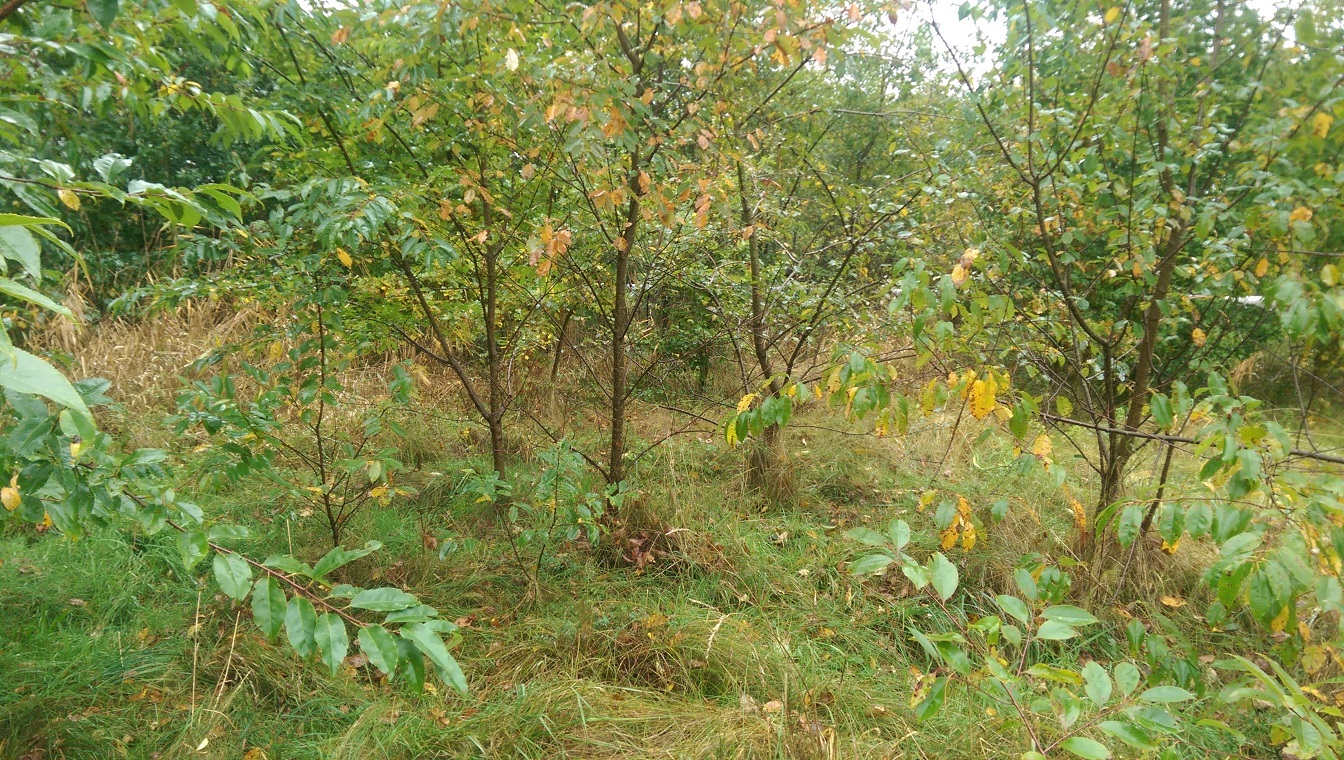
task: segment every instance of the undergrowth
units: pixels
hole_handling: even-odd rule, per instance
[[[1063,552],[1072,514],[1057,492],[1010,470],[1011,452],[950,445],[937,429],[902,441],[868,438],[858,445],[837,433],[809,430],[790,439],[787,458],[803,486],[790,504],[769,506],[746,487],[742,455],[709,438],[684,438],[665,447],[641,469],[640,494],[621,536],[648,536],[649,561],[639,571],[580,541],[544,555],[535,595],[503,535],[498,513],[457,489],[457,474],[481,463],[448,424],[435,421],[435,437],[452,445],[419,448],[413,458],[417,495],[371,510],[350,528],[353,539],[379,539],[387,550],[343,568],[342,582],[403,585],[466,629],[458,655],[471,683],[469,697],[434,690],[418,697],[387,683],[356,655],[332,678],[260,638],[242,608],[181,569],[171,537],[103,532],[78,541],[11,531],[0,544],[0,747],[0,758],[207,757],[229,758],[626,757],[782,758],[1005,757],[1004,733],[1018,730],[1002,718],[973,713],[953,695],[937,719],[916,724],[911,711],[914,683],[930,666],[906,631],[944,613],[919,602],[899,575],[861,582],[846,571],[856,551],[845,530],[901,517],[914,525],[919,551],[935,550],[938,533],[919,499],[934,474],[975,501],[985,534],[964,559],[971,608],[1008,588],[1014,566],[1025,554]],[[256,527],[249,552],[289,551],[310,560],[325,551],[325,534],[314,518],[297,517],[274,487],[259,483],[196,495],[204,508]],[[1198,633],[1198,622],[1158,605],[1158,596],[1194,593],[1192,573],[1179,573],[1180,557],[1147,558],[1130,571],[1150,584],[1152,604],[1114,610],[1113,621],[1165,613]],[[1001,498],[1011,502],[1007,518],[996,522],[989,506]],[[182,476],[189,488],[194,479],[189,452]],[[532,464],[524,459],[514,476],[525,482]]]

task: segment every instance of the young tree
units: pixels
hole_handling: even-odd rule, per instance
[[[1133,456],[1146,440],[1135,435],[1150,419],[1149,399],[1198,371],[1225,370],[1252,351],[1265,315],[1237,310],[1238,299],[1254,294],[1266,273],[1263,244],[1249,233],[1244,220],[1274,180],[1275,159],[1256,148],[1256,136],[1272,116],[1292,56],[1284,51],[1285,20],[1263,21],[1249,8],[1226,3],[1163,2],[1148,5],[1096,6],[986,5],[971,7],[971,15],[1002,18],[1009,35],[993,71],[979,78],[957,60],[961,80],[1000,161],[982,193],[982,219],[1003,218],[983,231],[997,261],[990,278],[1000,293],[1013,301],[1017,316],[1006,335],[1015,354],[1047,383],[1056,411],[1045,417],[1072,441],[1078,411],[1093,446],[1075,444],[1096,470],[1098,486],[1088,525],[1121,500]],[[1091,531],[1080,532],[1081,543],[1090,544]]]

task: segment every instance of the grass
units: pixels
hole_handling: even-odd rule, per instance
[[[962,603],[972,612],[988,610],[992,594],[1011,590],[1011,569],[1024,553],[1065,553],[1072,517],[1064,498],[1038,474],[1013,475],[1007,450],[970,446],[975,429],[948,446],[944,429],[933,429],[899,440],[848,437],[808,428],[790,432],[788,462],[802,488],[789,505],[767,505],[745,488],[744,457],[712,440],[674,439],[641,467],[641,498],[626,517],[661,533],[664,556],[641,572],[611,560],[610,553],[561,545],[541,563],[540,594],[533,598],[492,515],[443,484],[475,460],[450,425],[438,420],[431,434],[453,445],[413,443],[419,498],[368,512],[350,529],[350,544],[377,538],[386,549],[349,567],[347,582],[404,585],[466,628],[458,655],[472,684],[468,697],[440,688],[419,697],[350,666],[333,677],[259,637],[243,609],[179,567],[172,535],[140,536],[109,530],[79,541],[10,531],[0,544],[0,758],[599,758],[968,758],[1017,756],[1017,727],[954,696],[935,720],[916,724],[911,709],[913,675],[930,667],[906,633],[907,625],[934,622],[942,612],[917,600],[899,577],[858,582],[843,569],[858,550],[843,534],[850,527],[905,518],[916,531],[916,555],[936,548],[932,515],[917,510],[918,495],[933,482],[974,502],[987,534],[964,560]],[[259,482],[193,496],[210,514],[227,516],[258,530],[246,549],[255,556],[285,550],[309,560],[325,551],[323,527],[314,519],[290,524],[278,517],[277,494]],[[459,548],[442,559],[425,545],[424,533],[457,538]],[[1011,500],[1008,520],[990,521],[987,506],[1000,497]],[[1116,657],[1105,636],[1079,645]],[[1149,591],[1194,594],[1169,583]],[[1138,613],[1160,611],[1153,598]]]

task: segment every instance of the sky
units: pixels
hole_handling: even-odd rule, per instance
[[[962,0],[917,0],[909,10],[899,11],[896,25],[892,31],[896,38],[912,33],[931,21],[935,21],[947,41],[958,53],[959,57],[968,56],[970,49],[975,45],[978,31],[990,45],[1001,42],[1004,37],[1004,30],[1001,22],[958,18]],[[1296,5],[1292,0],[1240,0],[1246,5],[1256,10],[1262,18],[1270,16],[1279,8]]]

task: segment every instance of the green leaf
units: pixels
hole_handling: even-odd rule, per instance
[[[286,611],[285,626],[289,642],[297,654],[303,659],[307,659],[315,650],[316,613],[312,603],[306,598],[296,595],[290,600]]]
[[[950,598],[957,588],[959,579],[957,568],[940,552],[933,555],[928,565],[930,579],[934,589],[944,601]]]
[[[286,596],[280,585],[275,579],[268,575],[259,579],[254,586],[252,594],[253,612],[254,619],[267,640],[273,641],[282,627],[286,613]]]
[[[1187,691],[1176,686],[1165,685],[1148,689],[1139,695],[1139,700],[1151,703],[1168,703],[1184,701],[1192,699],[1194,695]]]
[[[1028,601],[1035,602],[1039,599],[1039,591],[1036,582],[1031,573],[1025,568],[1017,568],[1014,572],[1014,578],[1019,588]]]
[[[376,541],[368,541],[363,549],[347,550],[341,547],[335,547],[320,559],[313,569],[312,577],[320,579],[332,571],[344,565],[368,555],[382,547],[381,543]]]
[[[903,574],[914,584],[917,589],[922,589],[929,584],[929,572],[925,567],[911,562],[907,562],[902,565],[901,569]]]
[[[337,614],[329,612],[322,615],[316,622],[314,640],[322,656],[322,660],[326,664],[333,675],[337,673],[348,651],[349,641],[344,622]]]
[[[217,525],[210,528],[208,535],[211,542],[216,543],[232,542],[246,539],[250,537],[250,531],[246,528],[242,526],[230,525]]]
[[[1007,595],[1000,595],[996,597],[997,604],[1006,612],[1020,622],[1027,624],[1030,622],[1030,611],[1026,604],[1021,600],[1015,597]]]
[[[1171,428],[1174,422],[1173,408],[1170,399],[1163,394],[1153,394],[1149,403],[1151,412],[1154,420],[1161,429],[1165,430]]]
[[[43,418],[27,418],[21,419],[14,426],[8,437],[7,443],[12,454],[21,458],[26,458],[37,452],[53,429],[52,422],[48,416]]]
[[[1150,750],[1156,747],[1150,736],[1141,729],[1133,725],[1109,719],[1098,724],[1098,728],[1105,733],[1118,739],[1133,747],[1142,750]]]
[[[849,566],[851,575],[868,575],[883,570],[895,561],[895,559],[885,554],[873,554],[861,558],[855,561]]]
[[[1097,708],[1103,708],[1112,695],[1112,682],[1105,669],[1095,661],[1089,661],[1081,671],[1085,682],[1085,691],[1088,697]]]
[[[65,377],[51,365],[34,355],[16,347],[12,349],[13,357],[0,357],[0,387],[15,391],[44,397],[81,414],[88,419],[93,419],[83,399]]]
[[[1127,696],[1133,692],[1138,686],[1142,679],[1140,672],[1135,666],[1128,662],[1122,662],[1115,666],[1114,671],[1115,682],[1123,695]]]
[[[90,13],[99,24],[106,29],[110,27],[114,21],[119,11],[119,0],[85,0]]]
[[[50,415],[46,402],[31,394],[21,393],[6,389],[3,396],[20,418],[33,418],[48,419]]]
[[[1141,532],[1145,511],[1144,504],[1128,504],[1122,511],[1117,527],[1117,540],[1122,547],[1128,547],[1138,538]]]
[[[386,629],[378,625],[361,628],[357,636],[359,644],[361,650],[372,664],[390,677],[394,676],[398,663],[398,643]]]
[[[1008,499],[999,499],[992,503],[990,508],[991,516],[997,521],[1001,521],[1006,517],[1010,505]]]
[[[1099,622],[1092,614],[1078,607],[1065,605],[1047,607],[1040,615],[1048,621],[1054,621],[1072,626],[1090,625]]]
[[[424,623],[416,623],[402,627],[399,632],[402,637],[412,642],[435,666],[441,677],[463,694],[467,693],[467,683],[459,665],[449,652],[437,633]]]
[[[313,573],[313,569],[305,563],[301,562],[289,555],[272,555],[263,562],[264,566],[275,569],[291,575],[301,575],[307,577],[311,577]]]
[[[422,692],[425,678],[425,668],[424,657],[412,642],[404,639],[397,640],[398,648],[398,661],[401,668],[401,672],[405,679],[416,693]]]
[[[36,305],[65,317],[73,320],[73,314],[64,306],[45,295],[39,292],[6,277],[0,277],[0,291],[22,301]]]
[[[357,608],[375,611],[390,612],[415,607],[418,603],[418,599],[413,595],[399,589],[387,587],[362,591],[355,595],[350,602],[350,606]]]
[[[1180,729],[1180,725],[1176,718],[1163,709],[1153,706],[1145,706],[1131,713],[1130,717],[1142,727],[1151,731],[1169,734],[1173,734]]]
[[[1039,663],[1030,667],[1026,672],[1030,675],[1050,681],[1072,685],[1081,684],[1083,680],[1079,673],[1069,670],[1041,663]]]
[[[40,246],[30,231],[23,226],[5,224],[0,227],[0,256],[18,262],[33,280],[37,281],[41,279]]]
[[[935,680],[928,694],[915,708],[915,713],[917,720],[922,721],[929,719],[935,716],[943,704],[946,692],[947,678],[943,677]]]
[[[1055,641],[1066,640],[1077,635],[1076,631],[1068,625],[1052,620],[1047,620],[1038,628],[1037,635],[1038,639]]]
[[[190,571],[203,559],[209,554],[210,550],[205,534],[199,530],[191,530],[180,533],[178,537],[178,547],[185,569]]]
[[[1110,751],[1102,744],[1092,739],[1079,736],[1073,736],[1061,742],[1060,747],[1085,760],[1105,760],[1111,756]]]
[[[242,601],[250,591],[251,581],[251,570],[247,563],[237,554],[221,554],[217,553],[214,558],[213,565],[214,575],[222,590],[230,597],[238,601]]]
[[[873,546],[884,546],[887,542],[887,538],[881,533],[868,527],[858,527],[846,532],[846,536],[854,540]]]
[[[894,519],[889,523],[888,530],[888,535],[897,551],[902,549],[909,543],[911,532],[909,525],[904,520]]]
[[[402,610],[392,612],[385,616],[384,620],[384,624],[418,622],[423,622],[436,617],[438,613],[435,608],[425,605],[417,605],[417,606]]]
[[[1186,511],[1185,528],[1188,534],[1193,538],[1201,538],[1209,533],[1212,523],[1212,508],[1206,503],[1200,502],[1190,506]]]

